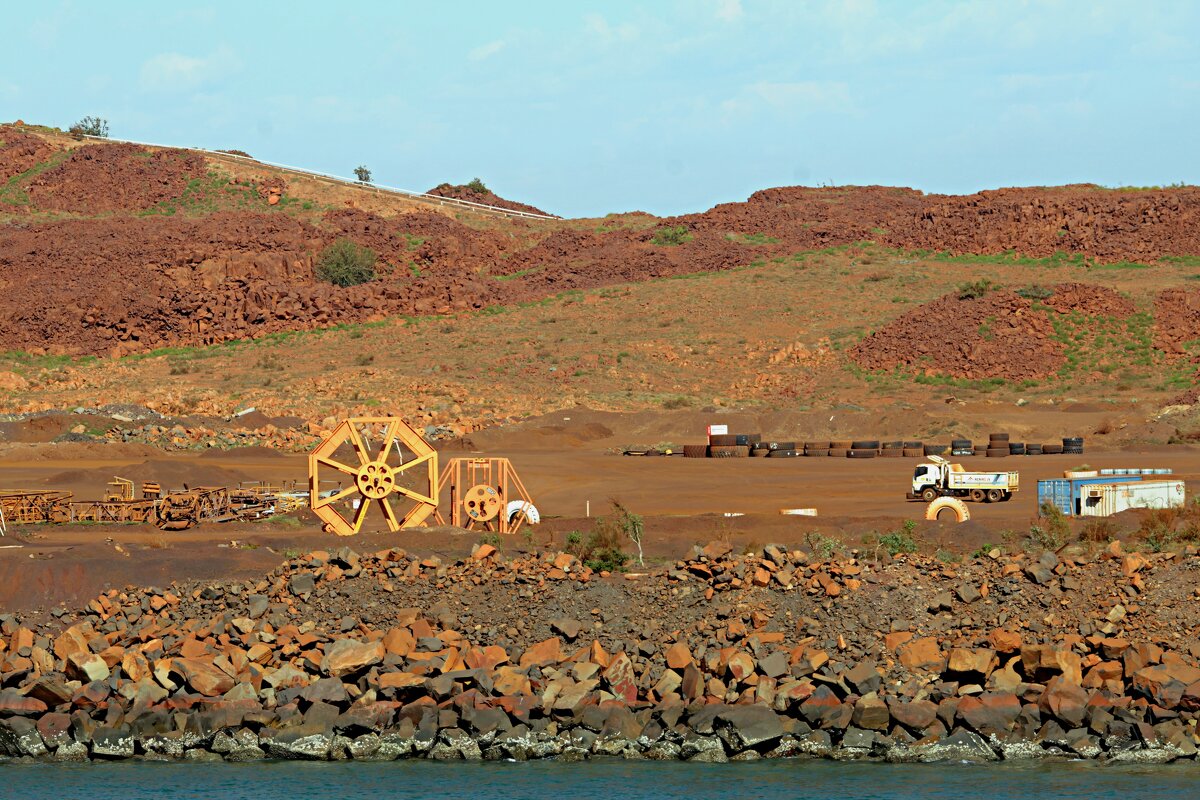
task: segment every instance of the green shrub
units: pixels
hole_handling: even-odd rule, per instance
[[[652,243],[659,246],[675,246],[683,244],[691,240],[692,236],[685,225],[678,226],[659,228],[651,239]]]
[[[976,281],[964,283],[958,285],[958,298],[962,300],[977,299],[984,296],[995,288],[993,282],[988,279],[981,279]]]
[[[1053,296],[1054,290],[1050,288],[1041,286],[1037,284],[1034,284],[1017,290],[1016,294],[1024,298],[1032,300],[1045,300]]]
[[[371,249],[361,246],[348,239],[343,238],[336,241],[321,252],[316,267],[316,278],[343,287],[358,285],[369,282],[376,277],[375,267],[376,255]]]
[[[86,116],[69,128],[69,133],[77,135],[85,135],[104,138],[108,138],[109,134],[109,128],[107,120],[98,117]]]
[[[358,182],[365,184],[372,184],[372,174],[369,168],[364,165],[360,165],[354,169],[354,173]]]
[[[912,538],[913,531],[917,529],[917,524],[910,519],[904,519],[904,529],[891,531],[887,534],[880,535],[880,546],[893,558],[902,553],[917,553],[917,542]]]
[[[489,188],[484,184],[480,178],[476,177],[466,184],[466,188],[476,194],[486,194],[490,192]]]

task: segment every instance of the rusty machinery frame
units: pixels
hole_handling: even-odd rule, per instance
[[[357,534],[362,528],[372,504],[378,504],[391,531],[424,525],[429,516],[436,514],[439,494],[438,453],[420,434],[399,417],[361,417],[344,420],[309,454],[309,505],[328,531],[343,536]],[[427,486],[424,492],[402,486],[396,480],[403,475],[411,475]],[[345,463],[333,457],[344,444],[349,444],[358,463]],[[397,495],[413,505],[401,518],[392,506],[390,499]],[[348,500],[356,505],[349,519],[340,512],[336,505]],[[323,493],[321,485],[337,478],[338,490]],[[399,445],[408,449],[414,457],[406,461]],[[380,432],[380,439],[377,446],[371,442],[369,436]],[[348,479],[351,485],[343,489],[340,482]]]
[[[448,460],[438,483],[443,490],[449,489],[450,524],[470,530],[478,527],[502,534],[516,533],[527,521],[525,513],[515,513],[510,520],[508,504],[515,499],[532,506],[532,500],[509,459],[496,457],[486,458],[473,458],[459,457]],[[446,524],[440,510],[435,517],[439,524]]]

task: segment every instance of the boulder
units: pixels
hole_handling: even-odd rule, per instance
[[[1051,715],[1071,727],[1079,727],[1083,725],[1087,713],[1088,693],[1077,684],[1062,676],[1057,676],[1046,685],[1038,702],[1038,706],[1042,713]]]
[[[381,641],[366,642],[351,638],[341,638],[328,645],[321,666],[322,672],[330,676],[339,677],[359,672],[382,661],[385,654],[384,647]]]
[[[779,740],[785,732],[784,728],[777,714],[769,708],[761,705],[727,706],[717,714],[714,727],[731,752],[738,752],[751,748],[759,748],[770,745]]]

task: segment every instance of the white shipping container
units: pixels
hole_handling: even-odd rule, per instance
[[[708,434],[710,437],[716,435],[728,435],[728,424],[715,424],[708,426]]]
[[[1080,516],[1110,516],[1129,509],[1144,508],[1160,509],[1182,507],[1185,503],[1185,485],[1183,480],[1164,481],[1138,481],[1123,483],[1086,485],[1081,489]]]

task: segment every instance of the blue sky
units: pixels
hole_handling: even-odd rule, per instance
[[[46,2],[5,9],[7,69],[0,73],[0,118],[66,126],[89,113],[109,119],[113,136],[172,144],[243,149],[260,158],[348,175],[363,162],[381,183],[419,190],[479,176],[499,194],[572,217],[638,209],[664,214],[698,211],[778,185],[886,184],[954,194],[1004,186],[1095,182],[1108,185],[1200,183],[1200,3],[1115,0],[1021,2],[700,0],[649,2],[306,2]]]

